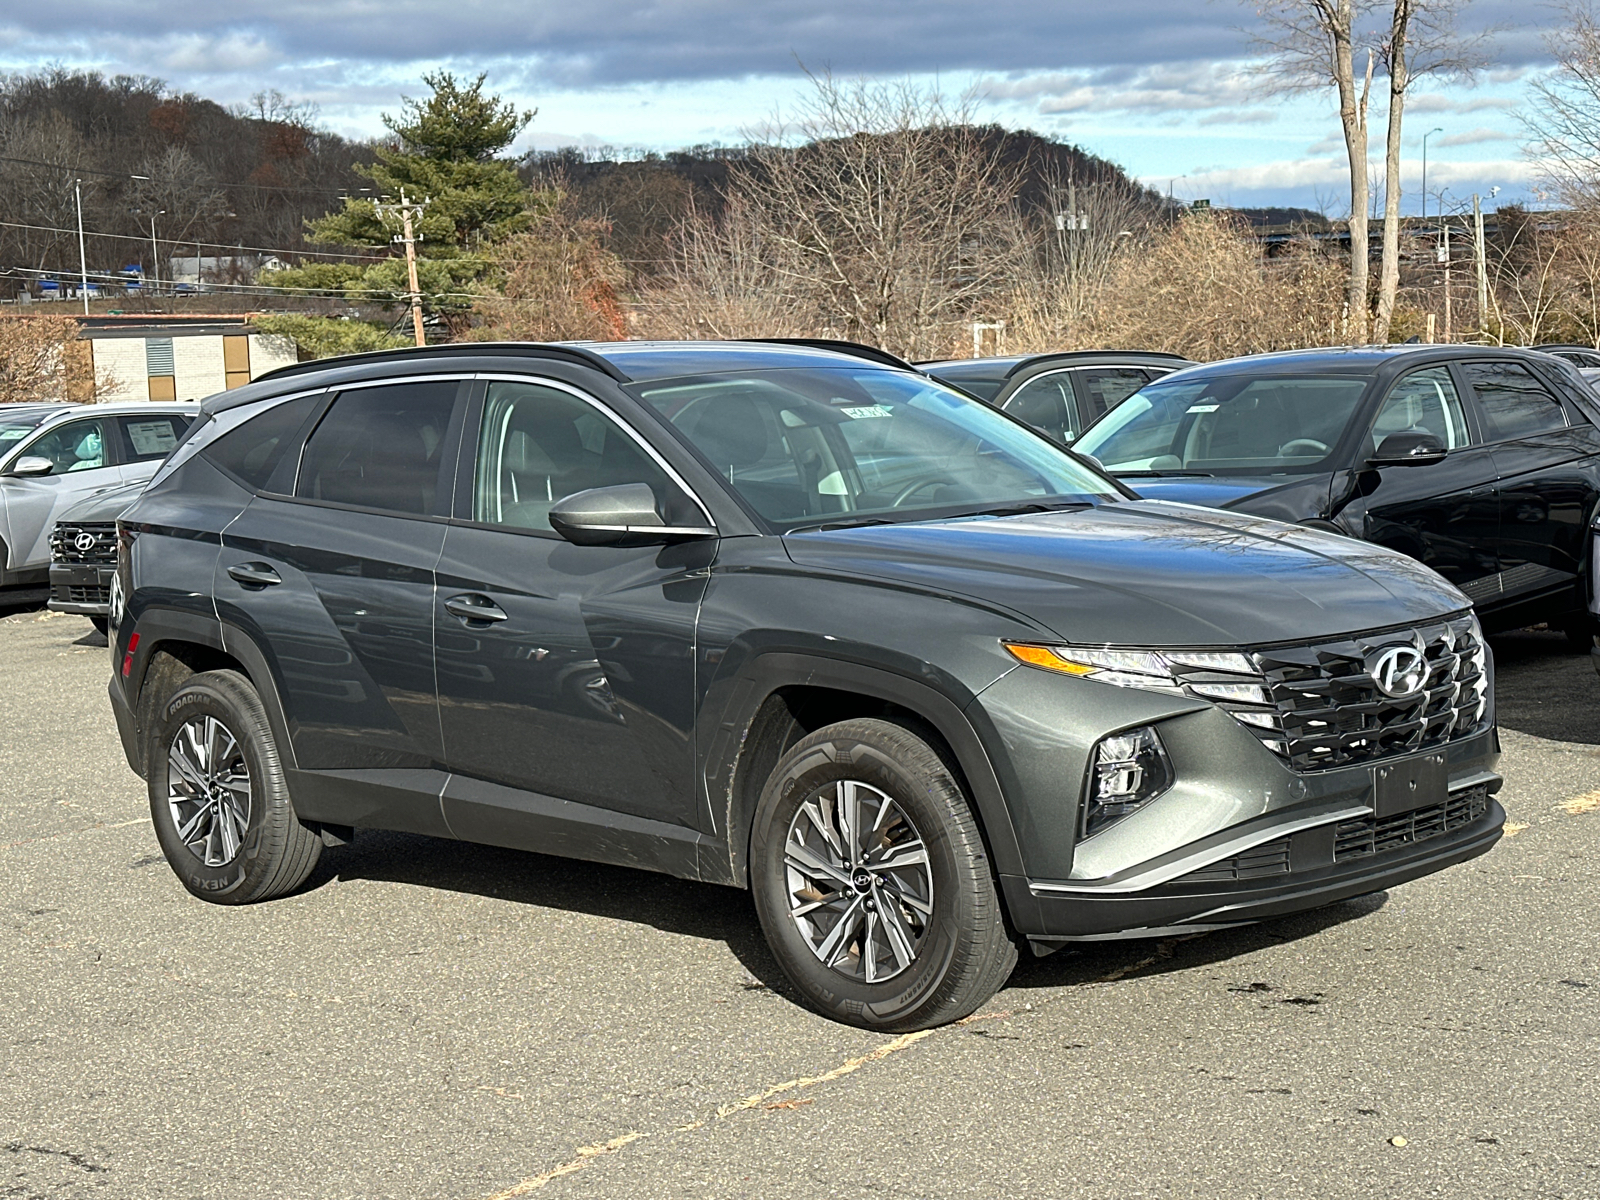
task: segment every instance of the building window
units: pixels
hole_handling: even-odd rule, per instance
[[[173,342],[170,338],[145,338],[149,400],[155,401],[170,401],[176,399],[175,375]]]

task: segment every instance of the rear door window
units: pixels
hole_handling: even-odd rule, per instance
[[[1523,364],[1507,361],[1469,361],[1460,365],[1479,401],[1493,436],[1499,440],[1509,440],[1565,428],[1567,420],[1560,401]]]
[[[144,416],[121,416],[116,420],[123,463],[153,462],[165,458],[177,445],[193,418],[187,415],[167,413]]]
[[[1142,369],[1130,367],[1086,367],[1075,372],[1079,399],[1084,410],[1083,419],[1085,423],[1092,422],[1119,405],[1126,399],[1143,388],[1155,375]]]
[[[338,397],[306,443],[295,493],[298,497],[414,516],[433,513],[444,481],[440,479],[451,459],[444,446],[460,387],[456,380],[379,386],[346,392]]]

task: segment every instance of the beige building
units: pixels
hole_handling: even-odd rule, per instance
[[[95,378],[101,383],[100,399],[113,402],[195,400],[243,385],[266,372],[298,361],[296,347],[290,339],[262,333],[244,323],[121,323],[90,321],[79,336],[90,344]]]

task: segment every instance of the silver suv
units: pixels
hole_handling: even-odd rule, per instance
[[[21,405],[0,407],[0,587],[47,583],[51,556],[49,538],[58,518],[69,508],[101,490],[149,478],[198,415],[197,404],[134,403],[110,405]]]

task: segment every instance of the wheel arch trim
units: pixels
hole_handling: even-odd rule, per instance
[[[712,811],[723,818],[732,883],[748,886],[749,845],[761,785],[745,778],[751,728],[767,702],[786,688],[815,688],[848,693],[898,706],[924,721],[942,737],[963,773],[996,874],[1021,873],[1022,852],[989,750],[967,712],[975,696],[962,703],[925,683],[883,668],[805,653],[771,651],[751,659],[739,673],[705,759],[703,780]]]

